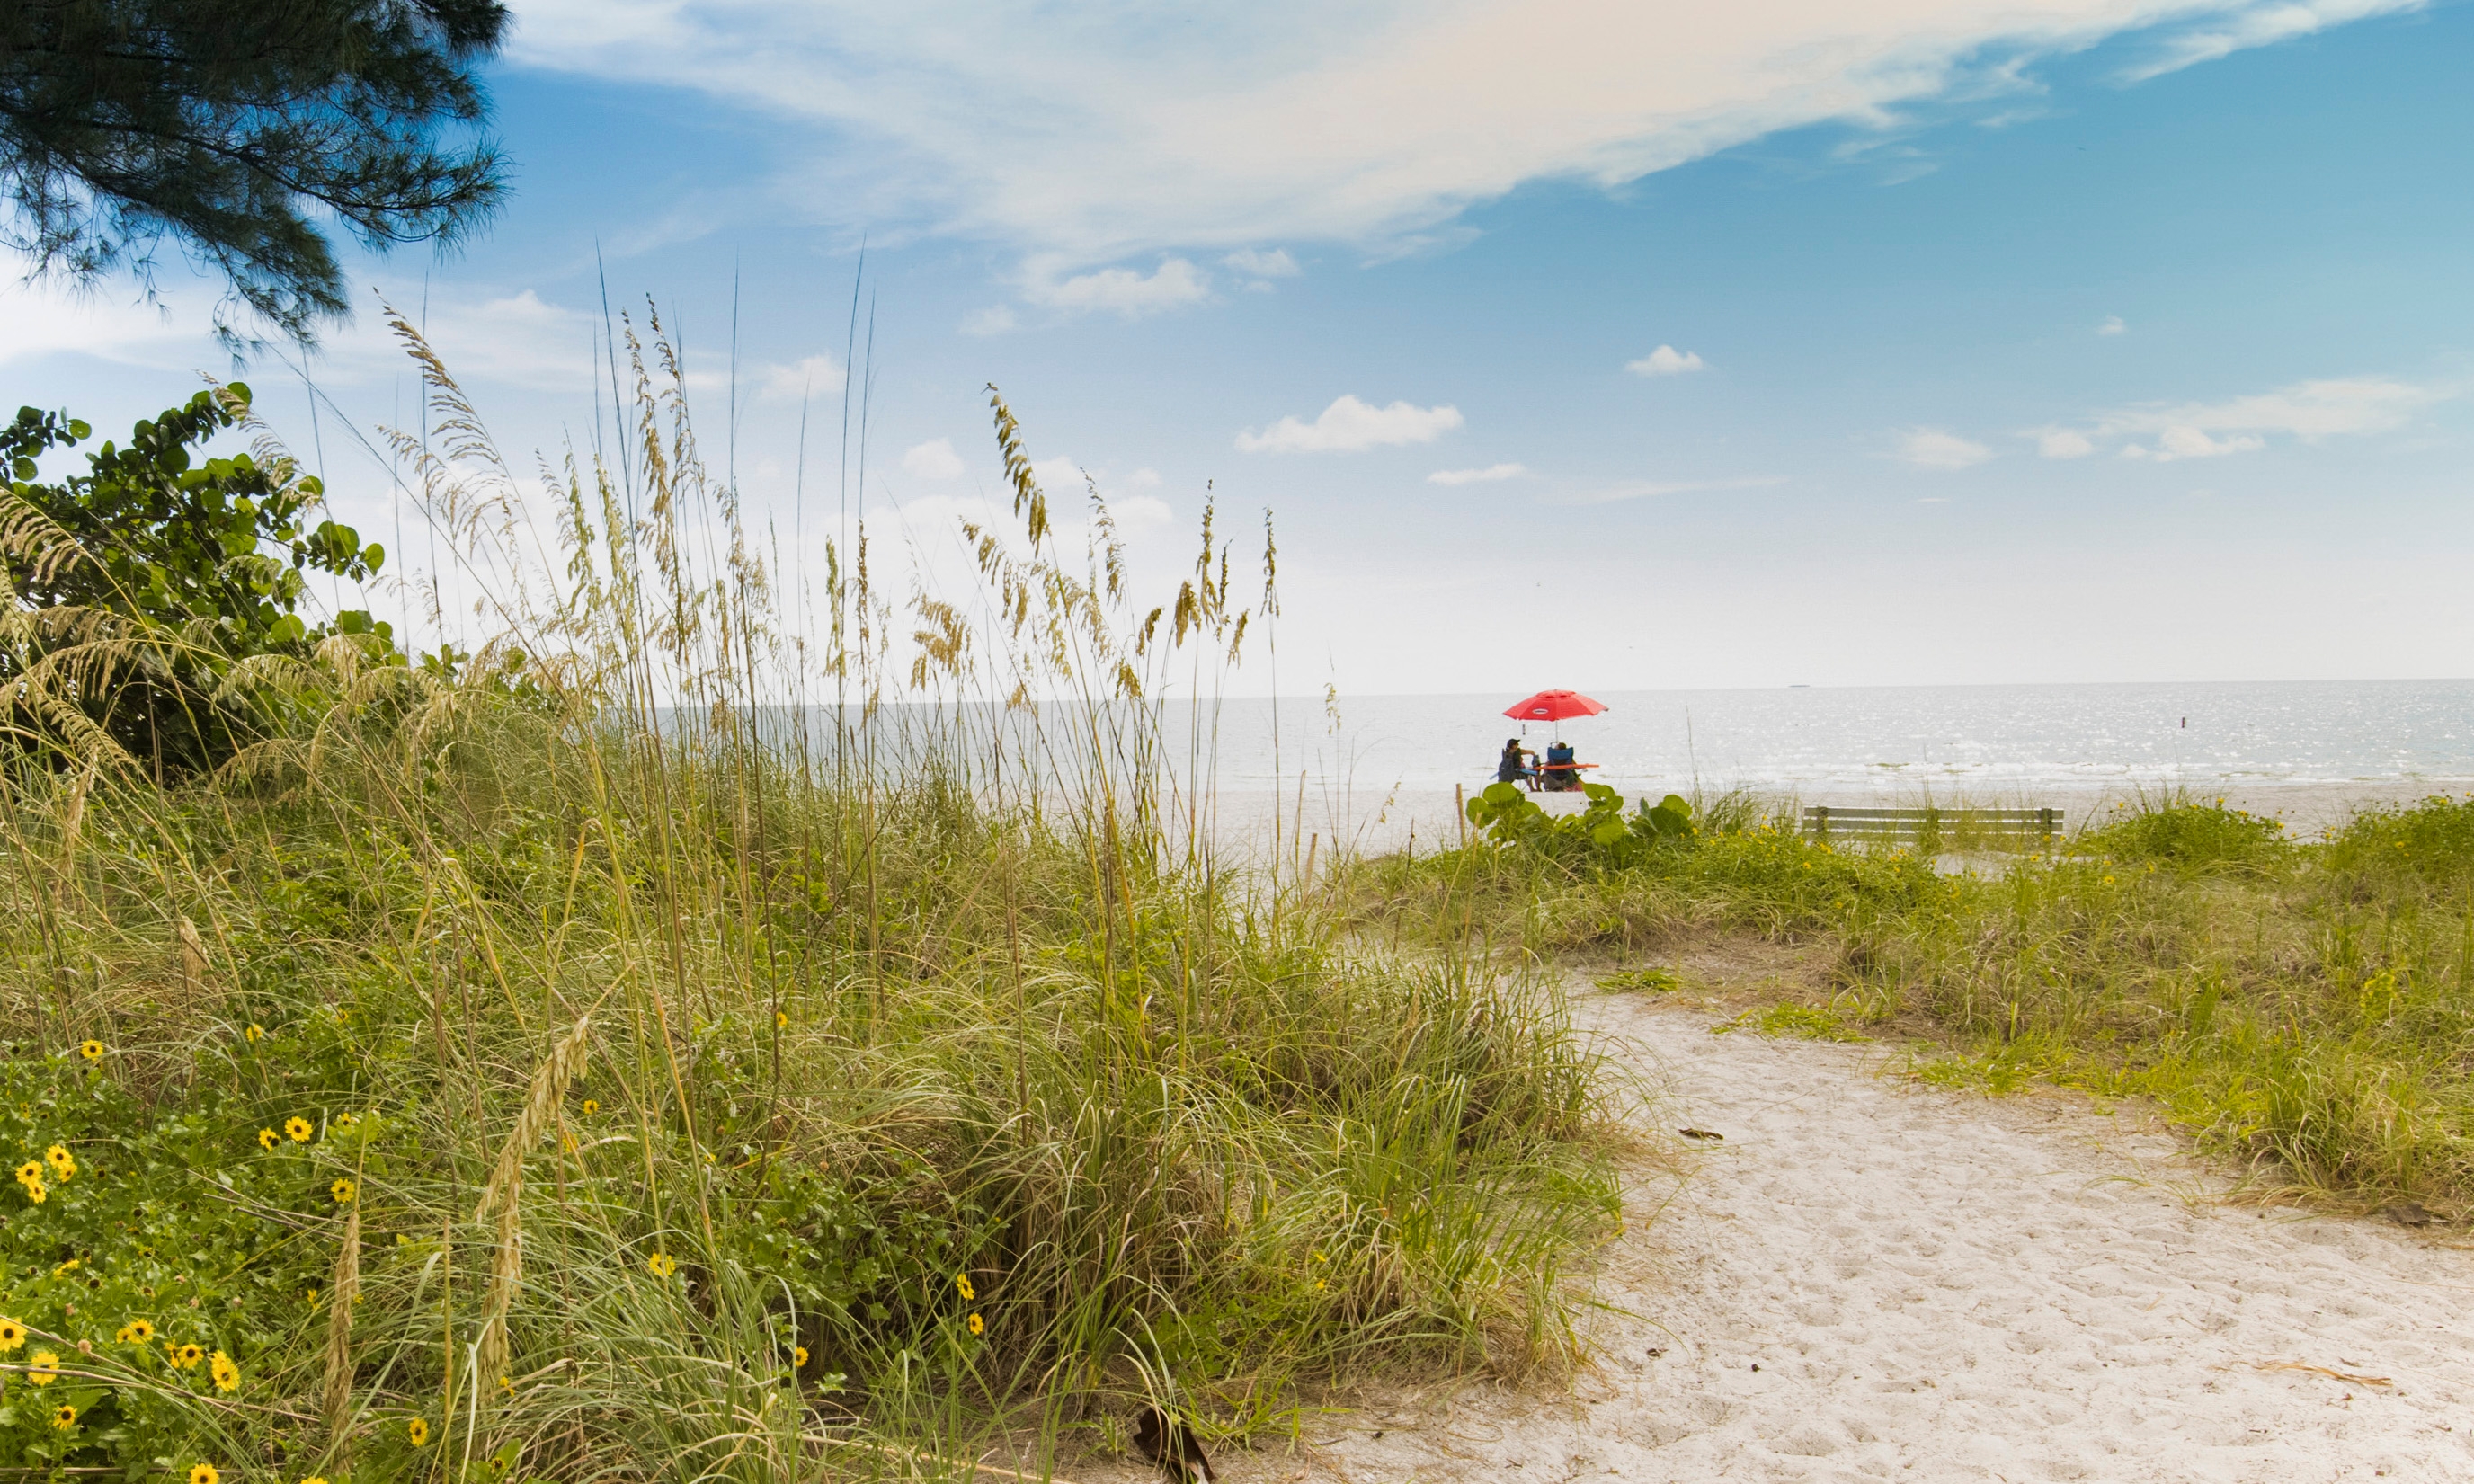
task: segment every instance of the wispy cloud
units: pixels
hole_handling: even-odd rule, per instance
[[[1476,483],[1499,481],[1522,476],[1528,474],[1526,467],[1518,462],[1503,462],[1481,468],[1437,471],[1426,475],[1427,482],[1444,486],[1459,486]]]
[[[764,369],[762,394],[769,399],[795,401],[813,395],[837,391],[843,383],[843,370],[837,361],[826,355],[808,356],[792,364],[770,366]]]
[[[2126,333],[2127,326],[2124,320],[2119,315],[2109,315],[2095,328],[2095,333],[2101,337],[2118,336]]]
[[[1426,443],[1463,425],[1463,417],[1454,406],[1419,407],[1402,400],[1378,407],[1346,394],[1331,402],[1312,424],[1291,415],[1260,431],[1249,428],[1238,434],[1235,447],[1244,451],[1299,452],[1304,451],[1356,451],[1380,447]]]
[[[1698,353],[1679,353],[1671,345],[1661,344],[1646,356],[1628,362],[1626,369],[1636,375],[1645,377],[1662,377],[1697,372],[1704,369],[1705,364]]]
[[[1837,120],[1876,127],[1902,104],[1986,89],[2046,57],[2076,54],[2110,36],[2145,41],[2141,77],[2421,2],[2417,0],[1876,0],[1868,5],[1680,6],[1580,0],[1473,0],[1443,7],[1388,0],[1336,6],[1290,0],[1182,12],[1179,25],[1130,22],[1122,7],[1094,4],[991,8],[965,0],[749,0],[706,7],[667,0],[531,0],[510,59],[518,63],[694,89],[770,116],[795,188],[831,220],[993,240],[1077,271],[1161,252],[1237,251],[1264,241],[1345,241],[1371,248],[1448,232],[1461,210],[1543,178],[1616,185],[1776,132]]]
[[[1253,248],[1246,248],[1227,255],[1222,259],[1223,265],[1236,273],[1262,280],[1298,277],[1302,269],[1284,248],[1266,252]]]
[[[1963,470],[1995,457],[1993,450],[1985,446],[1943,429],[1920,427],[1905,430],[1898,436],[1897,454],[1903,461],[1921,468],[1947,471]]]
[[[2391,431],[2404,426],[2422,409],[2462,395],[2454,385],[2417,383],[2385,376],[2307,380],[2269,392],[2218,401],[2141,404],[2106,412],[2078,426],[2055,426],[2027,431],[2047,458],[2076,458],[2112,446],[2121,457],[2160,462],[2223,456],[2261,450],[2280,436],[2314,445],[2332,438]]]
[[[982,308],[967,316],[959,328],[963,333],[982,337],[1005,334],[1018,328],[1019,322],[1015,310],[1007,305],[999,304]]]
[[[965,465],[948,438],[940,438],[913,446],[906,450],[901,459],[901,466],[908,474],[923,479],[940,481],[957,477],[965,472]]]
[[[1210,277],[1184,257],[1168,257],[1148,275],[1122,268],[1111,268],[1070,277],[1055,282],[1031,284],[1028,296],[1042,304],[1067,311],[1109,311],[1130,319],[1198,303],[1210,298]]]

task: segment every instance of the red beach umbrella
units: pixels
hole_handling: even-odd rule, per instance
[[[1522,721],[1536,720],[1552,721],[1597,715],[1609,709],[1603,704],[1573,690],[1544,690],[1515,704],[1504,712],[1506,717]]]

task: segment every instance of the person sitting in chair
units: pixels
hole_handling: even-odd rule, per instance
[[[1570,744],[1558,741],[1550,743],[1545,753],[1544,783],[1547,790],[1554,791],[1567,791],[1580,788],[1580,771],[1575,766],[1575,750]]]
[[[1534,792],[1538,787],[1536,771],[1525,761],[1536,756],[1535,752],[1525,748],[1518,738],[1508,739],[1498,763],[1497,781],[1508,783],[1525,783]]]

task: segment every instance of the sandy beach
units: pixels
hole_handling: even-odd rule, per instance
[[[1936,1091],[1892,1074],[1902,1059],[1887,1049],[1709,1034],[1723,1011],[1576,988],[1582,1016],[1660,1095],[1650,1134],[1664,1155],[1635,1169],[1627,1234],[1611,1250],[1599,1283],[1598,1361],[1568,1394],[1518,1393],[1477,1384],[1401,1394],[1308,1428],[1308,1446],[1223,1459],[1228,1480],[1540,1480],[1947,1481],[2446,1479],[2474,1476],[2474,1253],[2434,1229],[2220,1199],[2231,1180],[2133,1107],[2098,1111],[2077,1097],[2034,1093],[2000,1100]],[[1718,1142],[1678,1138],[1681,1127],[1721,1133]]]

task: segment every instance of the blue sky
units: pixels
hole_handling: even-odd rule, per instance
[[[862,239],[876,328],[863,511],[952,584],[952,525],[997,490],[982,384],[1003,385],[1054,488],[1096,477],[1160,578],[1182,567],[1208,480],[1230,519],[1277,512],[1283,552],[1282,689],[1376,692],[2465,674],[2474,639],[2467,433],[2474,401],[2474,202],[2462,182],[2474,133],[2474,9],[2461,4],[1893,0],[1874,5],[1455,4],[1204,8],[665,5],[519,4],[519,38],[493,80],[517,188],[505,216],[458,258],[365,261],[361,280],[423,321],[518,458],[588,434],[602,279],[623,304],[652,296],[686,338],[709,458],[734,462],[751,505],[789,521],[801,388],[813,388],[805,524],[831,523],[845,330]],[[174,272],[160,315],[113,283],[73,302],[39,288],[0,299],[0,396],[71,408],[110,431],[230,367],[202,334],[214,290]],[[280,433],[326,468],[344,516],[387,539],[399,522],[385,474],[337,426],[396,420],[413,386],[367,312],[306,367],[331,402],[312,426],[298,371],[265,358],[246,372]],[[724,437],[735,303],[740,421]]]

